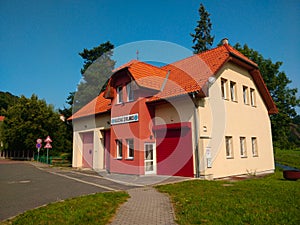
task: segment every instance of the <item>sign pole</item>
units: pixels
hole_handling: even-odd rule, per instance
[[[37,160],[39,163],[39,156],[40,148],[38,148],[38,155]]]
[[[48,152],[49,148],[47,148],[47,164],[49,164],[48,157]]]

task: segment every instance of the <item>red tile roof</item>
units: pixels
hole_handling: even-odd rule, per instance
[[[110,106],[111,100],[104,98],[103,94],[105,93],[103,91],[100,95],[95,98],[90,102],[75,113],[69,118],[67,119],[70,120],[77,119],[83,117],[89,116],[106,112],[110,110],[111,108],[111,104]]]
[[[0,122],[4,121],[5,117],[6,116],[0,116]]]
[[[227,44],[221,46],[167,65],[160,68],[137,60],[133,60],[114,70],[114,74],[117,74],[120,70],[127,69],[130,73],[135,81],[139,86],[161,91],[157,94],[149,99],[149,102],[194,92],[196,92],[201,96],[205,96],[205,90],[208,79],[216,74],[227,61],[232,61],[241,65],[248,69],[254,80],[266,104],[270,114],[276,113],[277,109],[266,87],[256,64],[241,53],[229,45]],[[96,98],[72,116],[70,119],[74,119],[85,116],[101,113],[110,110],[110,100],[104,98],[103,92]]]

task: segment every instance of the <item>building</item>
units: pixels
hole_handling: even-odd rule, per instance
[[[184,59],[162,67],[157,67],[137,60],[133,60],[114,71],[109,81],[105,91],[69,118],[73,123],[74,130],[73,145],[73,167],[84,167],[116,173],[143,175],[151,174],[194,177],[201,177],[209,179],[249,173],[253,174],[270,173],[274,171],[274,163],[270,120],[268,115],[277,113],[277,109],[265,85],[257,65],[225,42],[222,46],[213,49]]]

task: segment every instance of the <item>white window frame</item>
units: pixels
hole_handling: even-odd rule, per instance
[[[221,78],[221,94],[223,99],[228,99],[227,92],[227,79],[223,78]]]
[[[240,137],[240,154],[242,158],[246,158],[247,156],[246,142],[246,138],[244,137]]]
[[[255,89],[251,88],[250,89],[250,102],[251,106],[255,107],[256,105],[255,93]]]
[[[253,157],[257,157],[258,155],[258,148],[257,137],[251,137],[252,152]]]
[[[122,159],[123,155],[122,147],[123,149],[122,144],[122,140],[118,139],[115,140],[116,143],[116,147],[117,159]]]
[[[236,88],[236,82],[230,81],[230,89],[231,101],[236,102],[237,101]]]
[[[232,136],[225,136],[225,142],[226,158],[228,159],[232,159],[234,157],[233,154],[233,141]]]
[[[127,84],[126,87],[127,101],[129,102],[134,101],[134,95],[132,87],[132,83],[131,82]]]
[[[122,91],[123,87],[122,86],[118,86],[116,89],[117,93],[117,104],[119,104],[123,103],[123,89]]]
[[[243,86],[243,100],[245,105],[249,105],[248,92],[248,87],[247,86]]]
[[[134,139],[126,139],[127,149],[127,159],[134,159]],[[130,155],[131,149],[132,151],[132,155]]]

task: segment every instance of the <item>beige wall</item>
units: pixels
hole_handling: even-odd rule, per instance
[[[265,105],[251,77],[248,72],[233,64],[227,63],[216,77],[216,81],[210,88],[208,97],[204,100],[199,108],[200,126],[200,151],[201,159],[200,166],[202,175],[211,178],[225,177],[225,176],[250,173],[255,174],[262,172],[272,172],[274,168],[273,150],[272,146],[271,129],[269,116]],[[255,94],[256,106],[254,107],[249,104],[245,105],[243,99],[243,85],[247,86],[250,95],[250,88],[255,89]],[[225,136],[232,136],[233,144],[233,158],[226,158]],[[228,91],[228,99],[221,99],[221,78],[227,79]],[[236,94],[237,100],[233,102],[230,98],[229,85],[230,81],[236,82]],[[241,157],[240,152],[240,137],[245,137],[246,141],[247,157]],[[254,157],[252,153],[251,137],[257,137],[258,156]],[[206,150],[208,147],[211,153],[212,167],[207,169]]]
[[[94,132],[94,138],[93,161],[93,169],[98,170],[104,169],[104,139],[102,131],[110,128],[110,114],[101,115],[81,118],[73,121],[73,155],[72,166],[78,168],[82,167],[82,134],[85,132]]]

